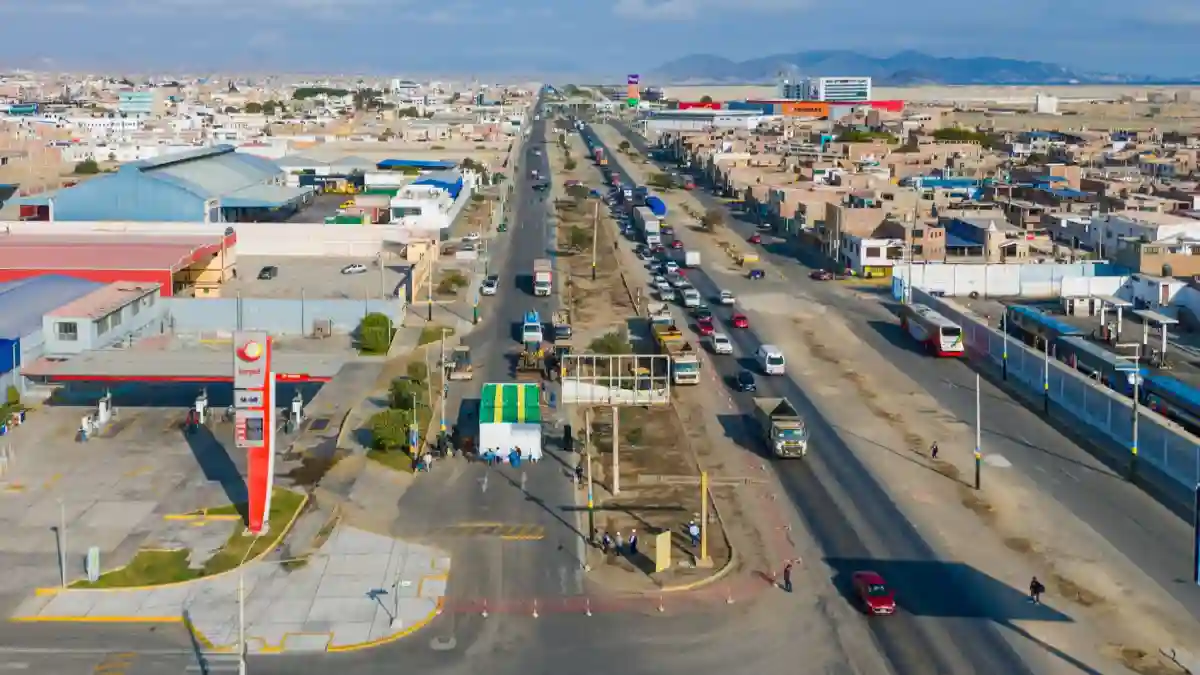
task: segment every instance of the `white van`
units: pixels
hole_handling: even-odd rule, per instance
[[[763,372],[768,375],[781,375],[785,374],[785,367],[786,361],[782,352],[778,347],[768,344],[763,344],[758,349],[756,353],[756,359]]]
[[[686,288],[682,290],[682,300],[684,307],[689,308],[699,307],[701,300],[699,292],[693,288]]]

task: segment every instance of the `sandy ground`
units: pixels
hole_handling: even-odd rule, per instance
[[[1186,90],[1200,93],[1200,87],[1155,87],[1120,85],[1083,85],[1079,86],[938,86],[916,87],[874,87],[873,98],[880,100],[898,99],[915,102],[938,102],[945,101],[978,102],[991,101],[1009,103],[1032,103],[1037,93],[1052,95],[1064,100],[1115,100],[1122,96],[1133,96],[1143,100],[1149,92],[1170,92]],[[776,87],[759,85],[693,85],[681,86],[665,85],[664,90],[665,97],[686,101],[698,100],[706,94],[717,101],[757,98],[771,99],[778,96]]]

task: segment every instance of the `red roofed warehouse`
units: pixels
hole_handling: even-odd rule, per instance
[[[186,235],[152,236],[123,234],[66,236],[14,235],[0,236],[0,283],[51,274],[105,283],[122,282],[139,282],[160,284],[162,296],[186,294],[198,297],[219,297],[221,284],[231,278],[234,267],[236,236],[231,228],[222,235]]]

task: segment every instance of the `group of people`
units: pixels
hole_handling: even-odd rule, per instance
[[[502,448],[489,448],[485,449],[480,452],[480,458],[490,466],[507,463],[515,468],[520,466],[525,459],[519,446],[511,448],[507,453],[502,452]],[[537,463],[538,457],[532,454],[528,459],[533,463]]]
[[[601,549],[603,553],[607,554],[611,551],[618,555],[623,555],[636,556],[638,552],[639,541],[636,529],[630,531],[630,534],[627,542],[621,532],[617,531],[614,538],[606,532],[602,534],[600,541]]]

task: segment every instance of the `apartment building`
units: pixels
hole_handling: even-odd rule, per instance
[[[1115,263],[1140,273],[1165,277],[1193,277],[1200,276],[1200,232],[1175,234],[1159,240],[1149,242],[1127,237],[1115,239],[1115,251],[1112,257]]]
[[[988,218],[976,216],[961,217],[940,217],[939,221],[945,231],[946,262],[1012,263],[1028,262],[1030,254],[1029,243],[1023,230],[1011,224],[1002,218]]]

